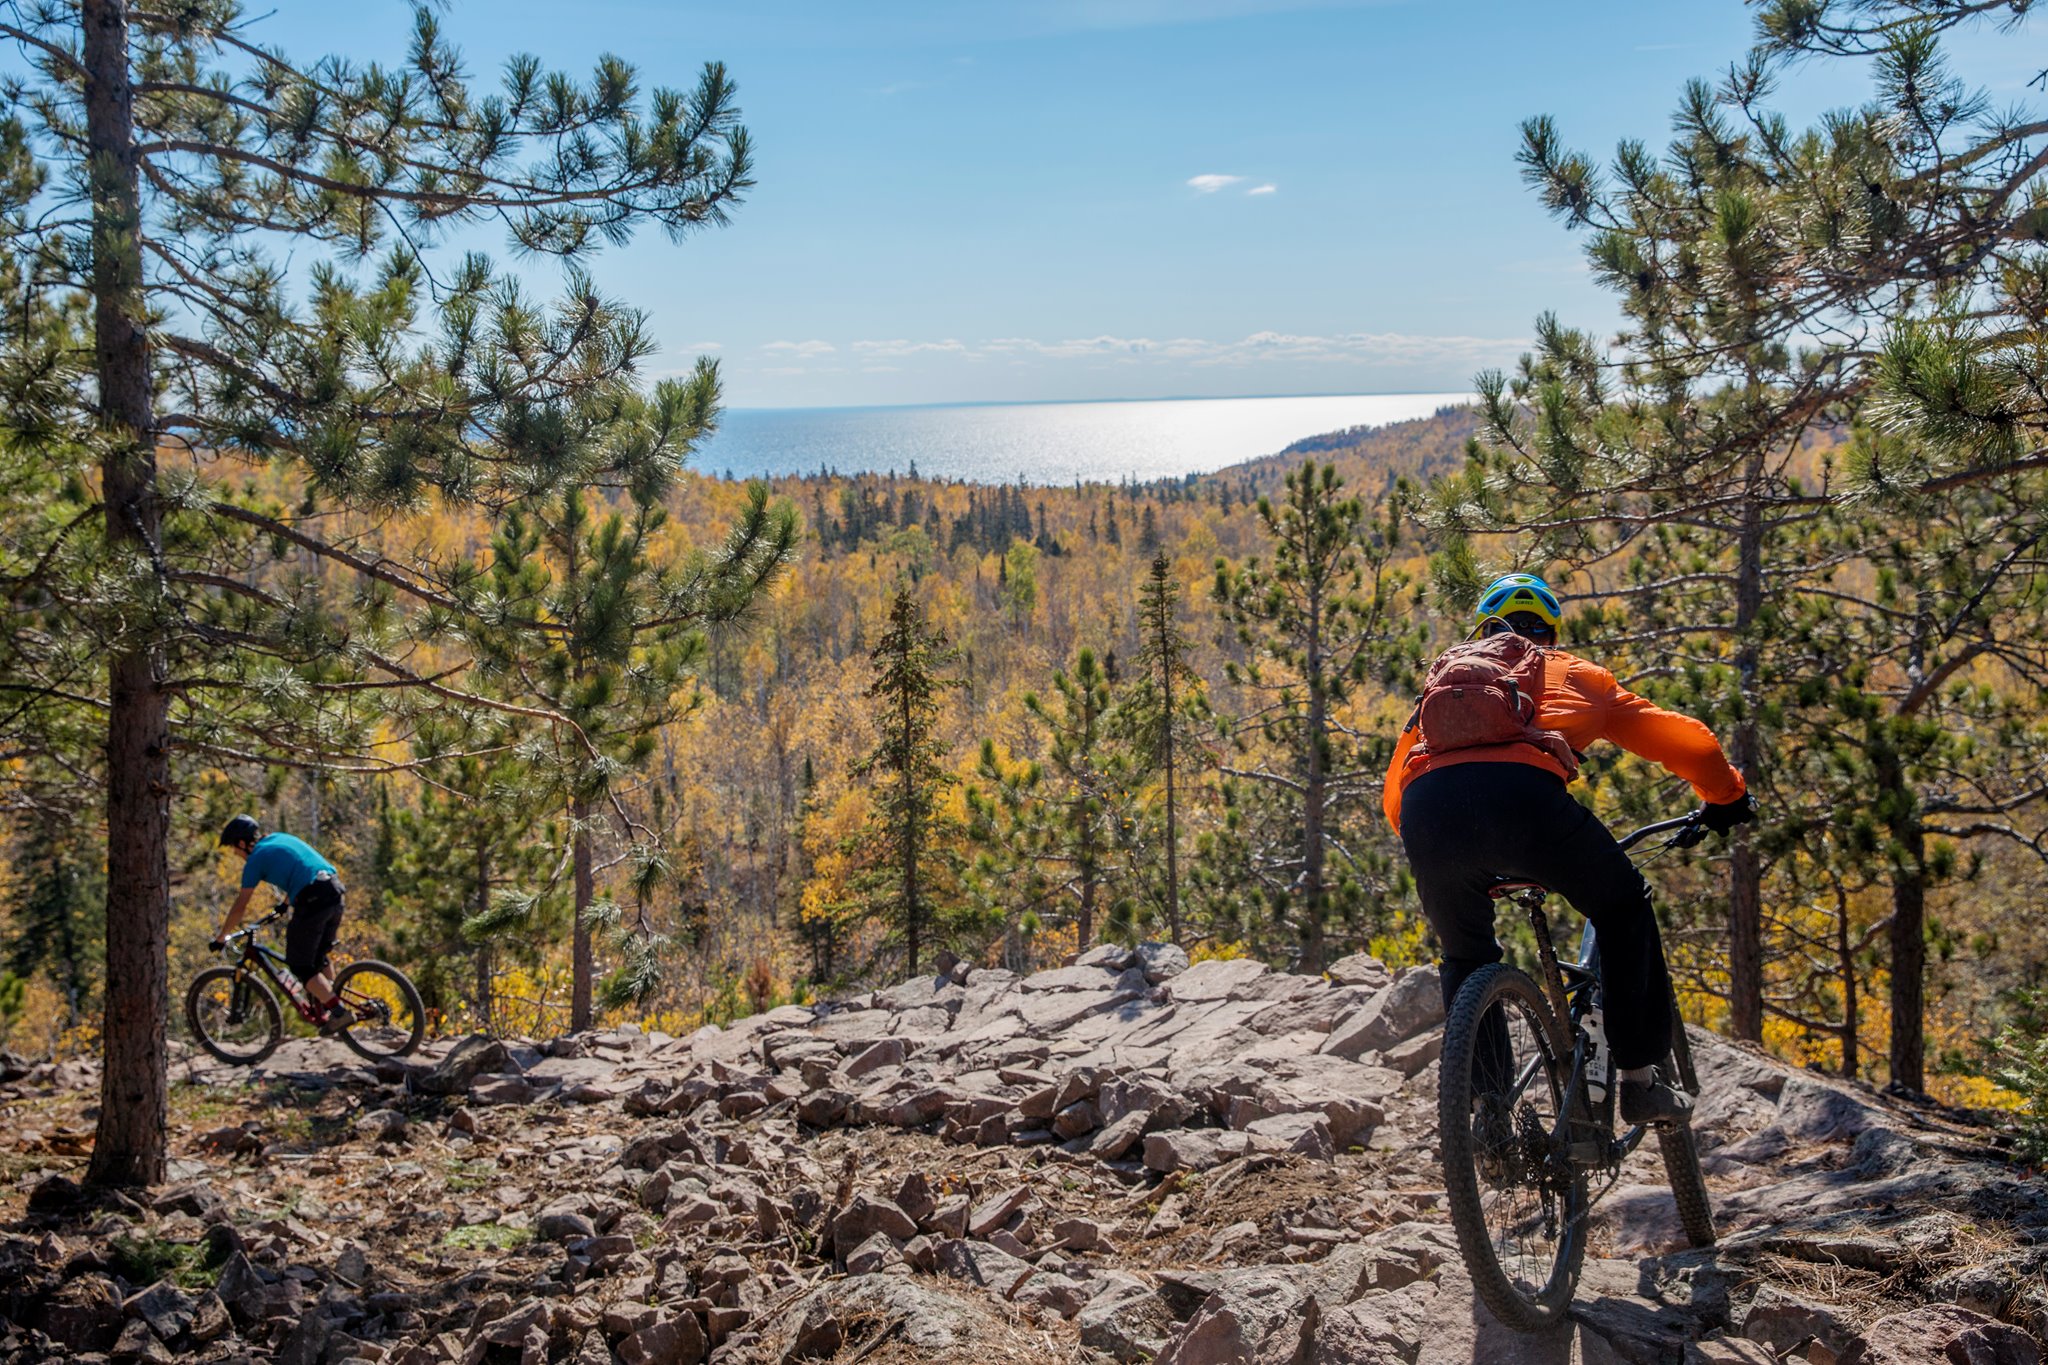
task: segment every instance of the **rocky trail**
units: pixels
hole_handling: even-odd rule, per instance
[[[172,1183],[141,1196],[89,1201],[78,1186],[96,1080],[90,1064],[1,1069],[0,1362],[183,1360],[395,1365],[1127,1361],[1398,1365],[1467,1361],[2031,1365],[2048,1318],[2048,1193],[1956,1115],[1786,1067],[1702,1033],[1694,1036],[1705,1087],[1697,1123],[1723,1238],[1711,1250],[1684,1249],[1652,1143],[1605,1197],[1572,1320],[1544,1338],[1505,1332],[1474,1301],[1443,1207],[1435,1150],[1437,979],[1358,956],[1315,978],[1151,947],[1095,949],[1072,966],[1027,977],[950,962],[942,974],[828,1006],[783,1008],[679,1039],[625,1029],[533,1044],[477,1038],[437,1043],[403,1065],[368,1066],[331,1041],[292,1040],[254,1071],[185,1058],[175,1067]]]

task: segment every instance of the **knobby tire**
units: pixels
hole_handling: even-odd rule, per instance
[[[422,1000],[414,984],[398,969],[386,963],[366,959],[351,963],[336,974],[334,989],[344,1001],[367,996],[366,987],[378,982],[376,998],[396,1004],[402,1013],[396,1013],[381,1027],[375,1027],[376,1021],[359,1019],[337,1035],[349,1048],[370,1062],[409,1055],[419,1047],[424,1035],[426,1020]]]
[[[1514,1285],[1500,1262],[1488,1225],[1472,1129],[1473,1066],[1480,1021],[1491,1007],[1508,1000],[1526,1008],[1528,1017],[1540,1022],[1546,1074],[1532,1083],[1549,1085],[1553,1116],[1569,1081],[1571,1054],[1560,1026],[1534,979],[1506,964],[1491,964],[1474,973],[1462,986],[1447,1019],[1440,1069],[1439,1128],[1449,1210],[1467,1269],[1479,1297],[1501,1324],[1522,1332],[1538,1332],[1559,1322],[1571,1304],[1585,1253],[1587,1184],[1584,1171],[1574,1172],[1547,1281],[1532,1292]]]
[[[239,984],[235,983],[236,968],[217,966],[201,971],[189,986],[186,1002],[186,1018],[191,1034],[210,1055],[230,1065],[256,1065],[269,1057],[283,1039],[282,1013],[274,993],[253,973],[247,973]],[[259,1027],[267,1020],[267,1034],[256,1049],[231,1049],[219,1042],[209,1030],[209,997],[215,985],[226,985],[231,992],[240,992],[244,1009],[255,1011]]]
[[[1711,1206],[1692,1129],[1690,1124],[1658,1131],[1658,1141],[1668,1181],[1672,1189],[1681,1224],[1690,1245],[1697,1249],[1713,1245],[1716,1239]],[[1690,1093],[1698,1096],[1699,1086],[1682,1017],[1678,1017],[1674,1006],[1673,1064],[1676,1080]]]

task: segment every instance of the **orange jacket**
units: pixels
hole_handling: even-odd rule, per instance
[[[1621,687],[1610,671],[1560,650],[1548,650],[1536,725],[1559,732],[1573,749],[1581,752],[1602,738],[1662,765],[1691,784],[1702,801],[1717,804],[1738,800],[1746,790],[1742,774],[1728,762],[1714,734],[1701,721],[1662,709]],[[1521,742],[1464,748],[1437,755],[1410,756],[1420,737],[1419,728],[1412,719],[1398,740],[1384,783],[1383,811],[1398,831],[1402,794],[1407,784],[1424,771],[1470,762],[1525,762],[1565,778],[1561,764],[1531,744]]]

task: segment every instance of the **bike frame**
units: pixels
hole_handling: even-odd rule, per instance
[[[252,971],[267,977],[306,1023],[317,1025],[321,1017],[305,984],[289,973],[289,968],[282,954],[258,941],[257,932],[291,912],[290,903],[280,903],[272,912],[242,929],[231,937],[243,939],[243,951],[235,963],[236,981],[235,1015],[239,1017],[244,1006],[242,995],[243,985]]]
[[[1540,964],[1539,980],[1558,1025],[1572,1034],[1572,1067],[1552,1138],[1553,1150],[1566,1154],[1572,1166],[1587,1169],[1615,1168],[1640,1146],[1651,1130],[1647,1125],[1635,1125],[1617,1139],[1614,1130],[1618,1085],[1609,1085],[1602,1100],[1592,1101],[1588,1088],[1591,1043],[1581,1022],[1593,1006],[1598,987],[1597,942],[1591,922],[1583,927],[1578,960],[1561,963],[1553,946],[1545,904],[1551,892],[1537,883],[1509,882],[1493,889],[1495,900],[1511,900],[1523,910],[1535,933]],[[1638,828],[1617,843],[1625,851],[1658,834],[1672,831],[1674,838],[1661,847],[1688,846],[1706,835],[1698,812]],[[1533,1059],[1515,1079],[1511,1093],[1519,1094],[1534,1081],[1541,1059]]]

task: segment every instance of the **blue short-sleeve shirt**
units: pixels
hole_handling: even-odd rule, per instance
[[[335,870],[332,865],[304,841],[285,833],[273,833],[259,840],[246,860],[240,885],[247,890],[265,882],[276,888],[291,901],[322,872],[332,874]]]

